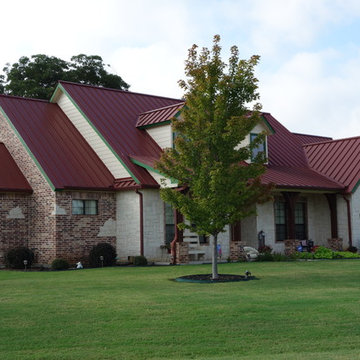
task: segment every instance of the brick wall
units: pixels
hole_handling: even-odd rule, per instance
[[[16,247],[28,245],[29,235],[29,201],[30,197],[28,194],[12,193],[0,193],[0,265],[4,265],[4,254],[9,250]]]
[[[35,262],[43,264],[48,264],[55,256],[55,218],[52,214],[55,201],[55,194],[39,169],[5,118],[0,113],[0,141],[4,142],[11,155],[30,184],[34,192],[28,197],[28,220],[30,225],[28,234],[28,247],[34,251],[36,256]]]
[[[56,219],[56,258],[66,258],[73,266],[76,262],[80,261],[86,264],[91,248],[98,243],[105,242],[110,244],[116,247],[116,204],[115,193],[105,192],[100,192],[56,191],[56,205],[53,210],[54,215]],[[98,215],[72,215],[72,199],[77,200],[98,200]]]

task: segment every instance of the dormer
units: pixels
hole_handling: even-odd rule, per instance
[[[173,146],[174,137],[171,125],[171,119],[180,115],[180,111],[184,104],[185,103],[181,102],[176,104],[161,108],[145,112],[139,115],[136,126],[140,129],[144,129],[162,149],[174,147]]]
[[[261,120],[250,132],[245,138],[238,146],[237,148],[249,146],[250,145],[252,141],[254,141],[259,134],[265,134],[265,138],[264,142],[257,147],[258,148],[253,149],[253,153],[251,159],[248,159],[249,164],[256,155],[260,152],[265,152],[265,157],[268,158],[268,144],[267,137],[275,132],[264,116],[261,116]]]

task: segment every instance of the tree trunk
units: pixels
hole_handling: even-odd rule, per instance
[[[217,238],[218,234],[214,234],[216,235],[213,235],[213,245],[212,264],[212,279],[214,280],[218,279],[219,276],[218,275],[217,257],[218,253],[217,248]]]

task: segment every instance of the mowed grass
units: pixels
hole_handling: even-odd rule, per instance
[[[219,268],[221,273],[243,274],[247,268],[260,280],[246,282],[211,284],[178,283],[170,280],[178,276],[210,272],[210,265],[189,266],[129,268],[123,267],[56,272],[36,272],[0,271],[0,359],[234,359],[360,359],[360,261],[356,260],[272,263],[222,264]]]

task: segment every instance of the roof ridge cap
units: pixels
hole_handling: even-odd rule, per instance
[[[328,143],[333,143],[343,141],[347,141],[356,139],[360,139],[360,136],[355,136],[353,137],[337,139],[330,140],[317,142],[313,143],[304,144],[302,145],[303,147],[307,146],[311,146],[323,144]]]
[[[48,103],[50,104],[49,100],[41,99],[32,98],[24,97],[16,95],[0,94],[0,97],[8,98],[10,99],[14,99],[30,101],[36,101]]]
[[[162,98],[172,100],[183,101],[183,100],[175,98],[167,97],[159,95],[155,95],[137,92],[130,91],[128,90],[124,90],[111,88],[99,86],[94,85],[77,83],[73,82],[65,81],[60,80],[59,83],[67,85],[66,84],[78,86],[87,87],[101,90],[105,90],[110,91],[119,92],[127,94],[131,94],[145,96],[151,97]]]

